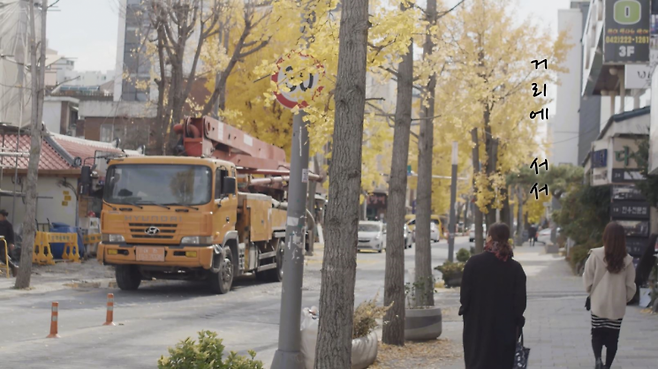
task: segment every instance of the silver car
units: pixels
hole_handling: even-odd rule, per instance
[[[374,250],[380,253],[386,248],[386,232],[383,223],[372,221],[360,221],[358,229],[358,244],[357,249],[358,251],[365,250]]]

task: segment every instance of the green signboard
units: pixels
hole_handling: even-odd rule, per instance
[[[650,0],[606,0],[605,5],[605,21],[603,46],[604,50],[604,63],[611,63],[626,64],[637,63],[648,63],[650,59],[650,17],[651,13]]]

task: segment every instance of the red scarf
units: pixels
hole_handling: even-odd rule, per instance
[[[489,240],[485,245],[484,248],[485,251],[493,253],[500,261],[506,262],[509,258],[513,256],[512,247],[506,242],[503,243],[496,241]]]

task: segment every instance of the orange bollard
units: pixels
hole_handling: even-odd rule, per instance
[[[58,302],[52,302],[51,317],[50,334],[46,337],[49,338],[59,338],[58,331]]]
[[[108,293],[107,311],[106,316],[106,321],[103,325],[107,326],[108,325],[114,326],[113,318],[114,298],[113,294],[112,293]]]

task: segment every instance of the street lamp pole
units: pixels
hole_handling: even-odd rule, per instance
[[[455,210],[456,196],[458,168],[458,143],[454,140],[452,150],[452,175],[451,186],[449,222],[448,255],[448,259],[451,263],[454,258],[454,239],[456,231],[456,218]]]

